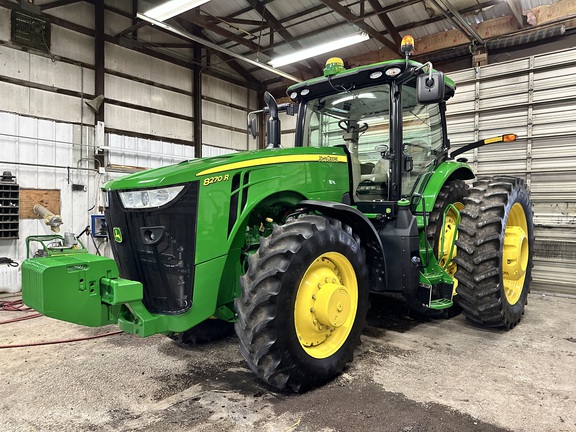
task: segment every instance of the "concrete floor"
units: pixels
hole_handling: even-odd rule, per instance
[[[133,335],[121,334],[82,342],[0,350],[0,431],[312,431],[396,431],[400,432],[439,431],[576,431],[576,299],[531,294],[524,321],[512,331],[490,331],[471,326],[461,315],[450,320],[429,320],[408,315],[403,304],[387,297],[373,299],[369,322],[354,360],[345,372],[324,387],[302,395],[289,395],[274,392],[259,382],[245,365],[233,336],[212,344],[193,347],[180,346],[162,335],[141,339]],[[43,317],[0,326],[0,346],[82,337],[117,330],[113,327],[90,329]],[[21,312],[0,312],[0,322],[25,314]],[[1,294],[0,300],[15,297]]]

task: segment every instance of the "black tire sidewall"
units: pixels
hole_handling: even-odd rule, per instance
[[[282,289],[278,296],[276,322],[285,323],[284,331],[277,327],[277,348],[281,350],[287,365],[294,365],[291,375],[298,381],[302,382],[304,387],[313,387],[329,379],[342,370],[346,363],[351,360],[352,355],[364,326],[366,313],[368,308],[368,275],[359,243],[355,240],[351,234],[341,229],[329,228],[322,231],[315,231],[313,236],[302,241],[298,250],[295,254],[282,278]],[[310,356],[302,347],[297,337],[294,319],[294,306],[299,286],[306,271],[313,262],[323,254],[330,252],[338,252],[348,259],[355,272],[358,285],[358,302],[355,321],[348,337],[339,350],[329,357],[321,359]]]
[[[501,265],[500,274],[500,294],[503,307],[503,313],[511,322],[515,322],[519,320],[524,312],[524,307],[527,301],[527,297],[529,292],[529,287],[532,276],[533,246],[534,241],[533,226],[533,215],[528,191],[523,182],[520,187],[513,188],[506,203],[502,227],[500,254],[500,261]],[[516,203],[522,205],[526,220],[528,230],[527,237],[529,244],[528,248],[529,254],[524,282],[521,294],[516,303],[512,304],[509,303],[505,293],[504,284],[502,273],[504,262],[504,247],[505,229],[507,225],[511,210]]]

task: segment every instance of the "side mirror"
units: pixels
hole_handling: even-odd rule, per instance
[[[253,116],[254,117],[249,118],[248,127],[248,131],[253,139],[257,139],[258,127],[257,117]]]
[[[404,172],[409,172],[413,171],[413,157],[409,156],[404,156]]]
[[[445,94],[444,73],[436,71],[430,74],[426,73],[418,76],[416,85],[417,95],[417,99],[419,103],[424,104],[436,103],[441,102],[444,98]]]

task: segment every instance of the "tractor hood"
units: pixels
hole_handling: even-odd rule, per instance
[[[346,162],[346,157],[343,148],[280,148],[241,152],[220,156],[184,161],[178,164],[144,171],[107,182],[103,187],[104,190],[119,190],[146,189],[170,186],[203,179],[210,176],[216,176],[240,169],[269,165],[297,162]]]

